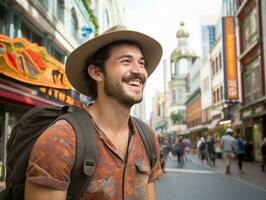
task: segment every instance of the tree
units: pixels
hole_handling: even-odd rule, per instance
[[[172,112],[170,115],[171,121],[172,119],[173,124],[177,124],[178,121],[178,125],[182,120],[182,115],[180,113]]]

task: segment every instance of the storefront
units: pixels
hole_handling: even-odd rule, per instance
[[[251,155],[248,155],[248,160],[261,160],[260,145],[262,141],[263,138],[266,137],[266,106],[265,108],[266,102],[266,98],[264,98],[252,105],[247,107],[243,107],[241,112],[243,123],[243,127],[244,137],[247,143],[250,152],[252,149]]]
[[[45,49],[22,38],[11,39],[5,35],[0,35],[0,131],[0,140],[1,144],[0,149],[0,176],[3,180],[5,176],[4,164],[6,160],[6,144],[12,129],[20,117],[27,111],[34,106],[52,106],[75,105],[80,106],[81,104],[78,98],[79,94],[75,95],[66,77],[64,69],[64,65],[56,60],[47,53]]]

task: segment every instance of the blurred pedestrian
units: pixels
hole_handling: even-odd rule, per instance
[[[164,169],[165,171],[165,166],[167,161],[168,155],[171,150],[171,146],[169,142],[165,136],[160,136],[158,137],[159,141],[160,149],[161,167],[162,169],[165,173]]]
[[[196,148],[197,148],[197,153],[198,159],[199,161],[201,154],[200,156],[200,152],[199,148],[201,143],[201,139],[202,138],[198,137]]]
[[[215,165],[216,157],[215,146],[215,142],[213,137],[212,136],[208,136],[207,141],[207,152],[208,160],[210,165]]]
[[[185,146],[182,140],[182,138],[178,138],[177,137],[176,142],[174,145],[174,152],[176,156],[177,154],[177,166],[183,167],[185,163],[184,162],[184,152]]]
[[[190,162],[191,160],[190,161],[189,155],[191,147],[191,142],[186,136],[183,140],[184,146],[185,144],[184,157],[184,161],[186,162]]]
[[[265,136],[262,142],[260,147],[261,149],[262,159],[262,163],[261,168],[262,166],[262,170],[265,174],[266,157],[266,138]]]
[[[238,161],[238,168],[240,173],[243,173],[242,167],[243,165],[245,150],[244,146],[244,142],[241,136],[237,136],[235,140],[235,145],[236,153]]]
[[[206,159],[208,163],[208,159],[206,151],[206,143],[204,137],[201,137],[201,140],[199,148],[200,154],[201,163],[203,163],[203,160]]]
[[[230,174],[231,172],[230,170],[231,160],[234,155],[234,138],[232,137],[233,131],[233,129],[231,128],[226,128],[226,135],[222,136],[221,143],[221,147],[223,151],[223,157],[225,161],[226,165],[226,169],[225,174]]]

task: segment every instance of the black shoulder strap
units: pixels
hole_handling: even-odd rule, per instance
[[[150,127],[145,123],[142,121],[134,117],[132,117],[132,118],[135,123],[138,130],[140,134],[145,147],[147,152],[149,156],[150,162],[151,167],[153,167],[155,164],[158,158],[157,156],[155,144],[154,138],[153,138]]]
[[[96,165],[97,164],[98,150],[96,142],[96,131],[90,118],[88,114],[85,110],[74,107],[71,107],[72,111],[60,117],[59,119],[63,119],[68,121],[72,126],[76,134],[76,157],[74,165],[71,174],[71,179],[69,187],[67,199],[80,199],[81,195],[86,188],[90,181],[95,171]]]

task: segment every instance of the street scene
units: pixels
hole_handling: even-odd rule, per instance
[[[124,200],[144,199],[153,200],[188,200],[266,200],[266,1],[261,0],[45,0],[0,0],[0,200],[12,199],[43,200],[63,199]]]
[[[205,162],[202,165],[195,155],[191,160],[185,164],[184,168],[176,167],[177,163],[176,157],[172,156],[167,160],[166,168],[166,172],[156,184],[158,197],[159,200],[166,200],[171,199],[184,200],[203,199],[210,200],[215,199],[222,200],[226,199],[230,200],[239,199],[254,199],[263,200],[265,199],[266,189],[265,175],[258,171],[259,167],[260,167],[258,163],[245,163],[245,172],[241,175],[237,169],[236,162],[232,163],[235,165],[230,176],[224,174],[225,166],[223,160],[217,160],[217,164],[214,168]]]

